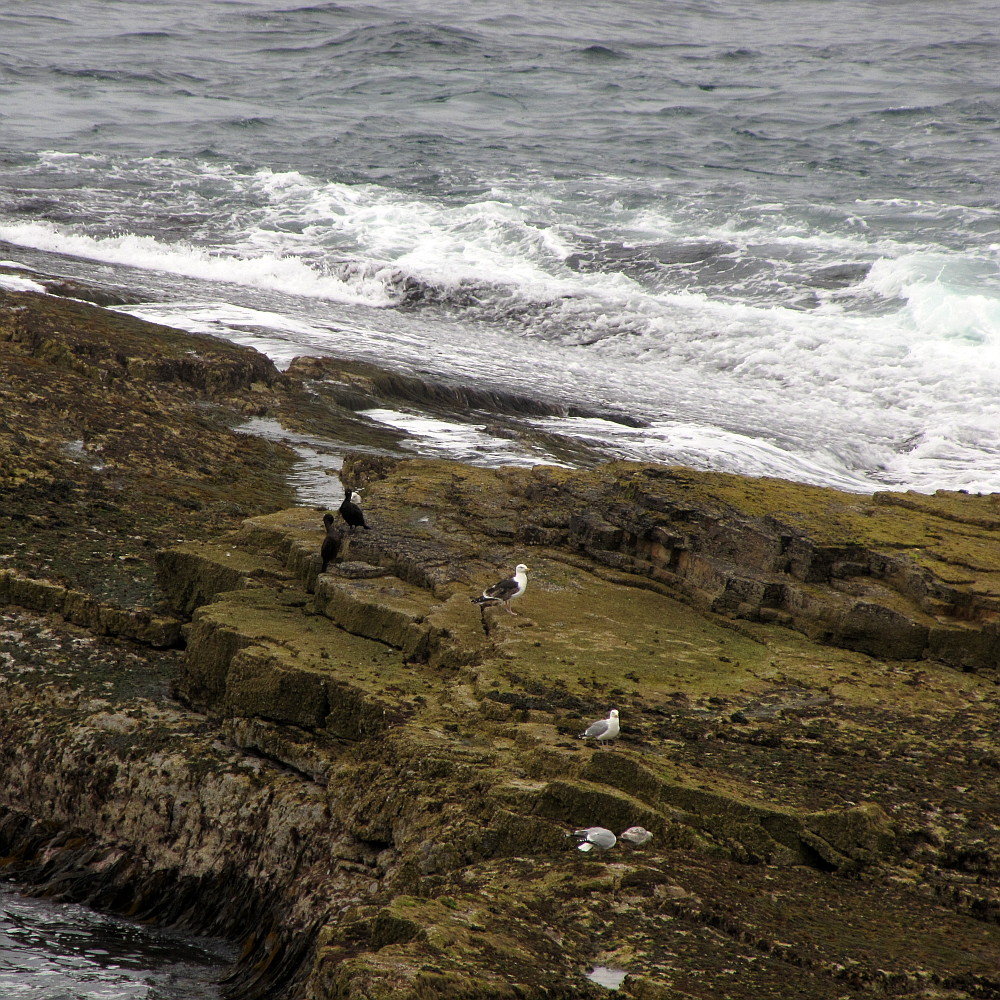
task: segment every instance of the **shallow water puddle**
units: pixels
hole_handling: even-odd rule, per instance
[[[628,972],[624,970],[598,965],[586,973],[587,978],[601,986],[611,990],[616,990],[620,989],[622,983]]]
[[[265,418],[253,418],[235,430],[285,444],[294,450],[300,459],[289,476],[289,481],[301,504],[331,507],[338,507],[343,497],[343,487],[337,473],[342,466],[342,455],[335,450],[337,443],[312,436],[288,431],[276,420]]]

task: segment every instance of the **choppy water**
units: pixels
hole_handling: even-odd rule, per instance
[[[129,922],[96,914],[83,907],[21,896],[12,886],[0,884],[0,996],[5,1000],[216,1000],[220,995],[216,982],[231,955],[224,955],[219,946],[149,929]]]
[[[586,438],[606,452],[869,490],[879,488],[1000,490],[1000,200],[1000,98],[996,69],[1000,29],[992,1],[764,0],[509,2],[280,3],[275,0],[37,0],[0,9],[0,236],[13,260],[140,287],[155,300],[137,313],[256,344],[283,363],[298,353],[341,352],[416,370],[455,374],[624,412],[648,423],[639,430],[608,421],[551,420],[545,428]]]

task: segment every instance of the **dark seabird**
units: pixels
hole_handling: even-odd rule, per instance
[[[338,557],[342,542],[342,534],[340,529],[336,526],[334,516],[329,512],[324,515],[323,520],[326,531],[326,536],[322,543],[321,550],[322,566],[321,573],[327,572],[330,563]]]
[[[607,850],[615,846],[617,839],[614,833],[610,829],[599,827],[591,827],[574,831],[573,836],[578,839],[577,849],[583,852],[588,852],[594,849]]]
[[[356,527],[360,526],[370,531],[370,527],[365,521],[364,514],[360,506],[360,496],[358,492],[349,490],[345,492],[345,497],[339,508],[340,515],[350,527],[352,534]]]
[[[501,602],[510,615],[517,614],[510,608],[510,602],[524,593],[527,585],[527,577],[528,567],[523,564],[518,564],[512,577],[502,580],[486,589],[480,597],[470,599],[474,603],[482,606],[494,602]]]
[[[612,708],[607,719],[597,721],[590,725],[584,732],[580,734],[580,738],[587,739],[594,739],[602,744],[617,738],[620,731],[618,710]]]

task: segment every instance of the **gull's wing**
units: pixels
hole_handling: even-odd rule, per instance
[[[507,600],[514,596],[518,591],[519,587],[518,582],[513,578],[508,578],[497,583],[485,590],[483,596],[488,598],[500,600]]]

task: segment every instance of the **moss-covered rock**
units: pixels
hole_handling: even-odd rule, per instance
[[[0,293],[0,518],[6,566],[0,572],[0,852],[6,872],[57,896],[243,940],[229,989],[242,998],[589,998],[607,995],[587,974],[597,965],[625,971],[624,997],[727,997],[1000,996],[1000,827],[997,659],[1000,612],[1000,511],[996,496],[857,494],[638,463],[487,470],[385,454],[395,435],[376,431],[352,410],[397,400],[518,408],[522,401],[473,387],[438,386],[331,359],[299,361],[282,374],[255,352],[49,297]],[[372,531],[345,534],[334,564],[321,574],[322,511],[291,506],[288,450],[232,430],[252,413],[370,447],[344,456],[345,478],[362,485]],[[575,849],[574,827],[644,825],[653,839],[586,854]],[[521,561],[531,568],[514,616],[469,600]],[[577,737],[615,706],[623,726],[615,745],[595,748]]]

